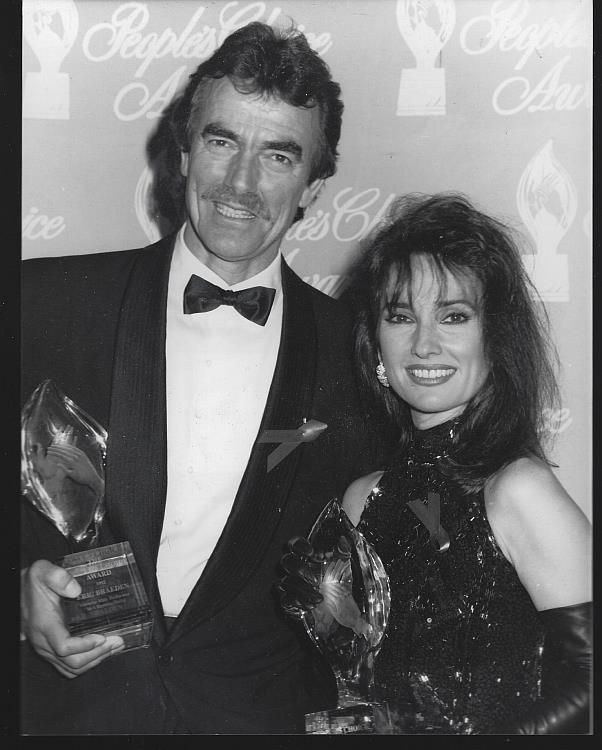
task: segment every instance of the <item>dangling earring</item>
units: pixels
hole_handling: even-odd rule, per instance
[[[387,388],[391,387],[390,386],[384,365],[380,359],[376,369],[376,376],[381,385]]]

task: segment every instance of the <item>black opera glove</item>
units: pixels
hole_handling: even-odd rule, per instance
[[[341,535],[336,546],[330,553],[316,552],[308,540],[302,537],[296,537],[290,540],[288,544],[289,552],[282,557],[280,564],[285,574],[275,587],[283,610],[290,616],[300,619],[316,607],[323,599],[320,589],[325,564],[337,561],[349,561],[351,557],[351,550],[349,541]]]
[[[542,684],[542,698],[537,701],[529,715],[509,731],[513,734],[589,734],[592,645],[592,601],[579,604],[546,610],[538,613],[546,629],[544,644]]]

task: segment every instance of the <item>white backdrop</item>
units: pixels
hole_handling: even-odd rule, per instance
[[[592,0],[286,0],[264,2],[213,0],[147,0],[141,3],[112,0],[23,0],[23,128],[22,249],[24,258],[127,249],[145,245],[161,236],[150,206],[151,177],[145,147],[166,105],[199,63],[213,52],[229,32],[253,19],[284,26],[291,18],[301,27],[341,84],[345,106],[339,168],[301,223],[291,227],[283,249],[293,269],[315,286],[336,297],[362,235],[377,222],[395,195],[407,192],[463,191],[482,209],[519,227],[526,239],[524,260],[548,308],[561,361],[562,410],[547,415],[549,430],[557,436],[553,456],[559,478],[587,514],[591,516],[591,216]]]

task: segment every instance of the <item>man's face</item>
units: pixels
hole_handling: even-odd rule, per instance
[[[190,152],[182,154],[181,170],[186,179],[187,224],[184,238],[191,251],[227,282],[232,284],[250,277],[267,267],[275,257],[283,237],[293,221],[297,208],[309,206],[324,180],[308,183],[312,161],[319,139],[319,114],[317,108],[294,107],[279,99],[239,93],[225,76],[209,83],[193,129]]]

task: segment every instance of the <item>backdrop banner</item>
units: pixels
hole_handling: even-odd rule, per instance
[[[230,32],[255,19],[277,26],[297,25],[329,66],[342,89],[345,108],[338,169],[304,217],[289,230],[282,250],[294,270],[309,283],[335,297],[341,292],[363,236],[378,224],[394,197],[409,192],[461,191],[483,210],[507,222],[524,236],[524,263],[547,306],[561,363],[562,408],[546,415],[548,430],[556,436],[553,458],[561,482],[591,517],[592,419],[591,349],[592,259],[592,0],[267,0],[148,0],[139,3],[114,0],[23,0],[22,249],[24,258],[122,250],[147,245],[173,227],[172,219],[153,193],[154,151],[165,109],[200,62],[210,56]]]

